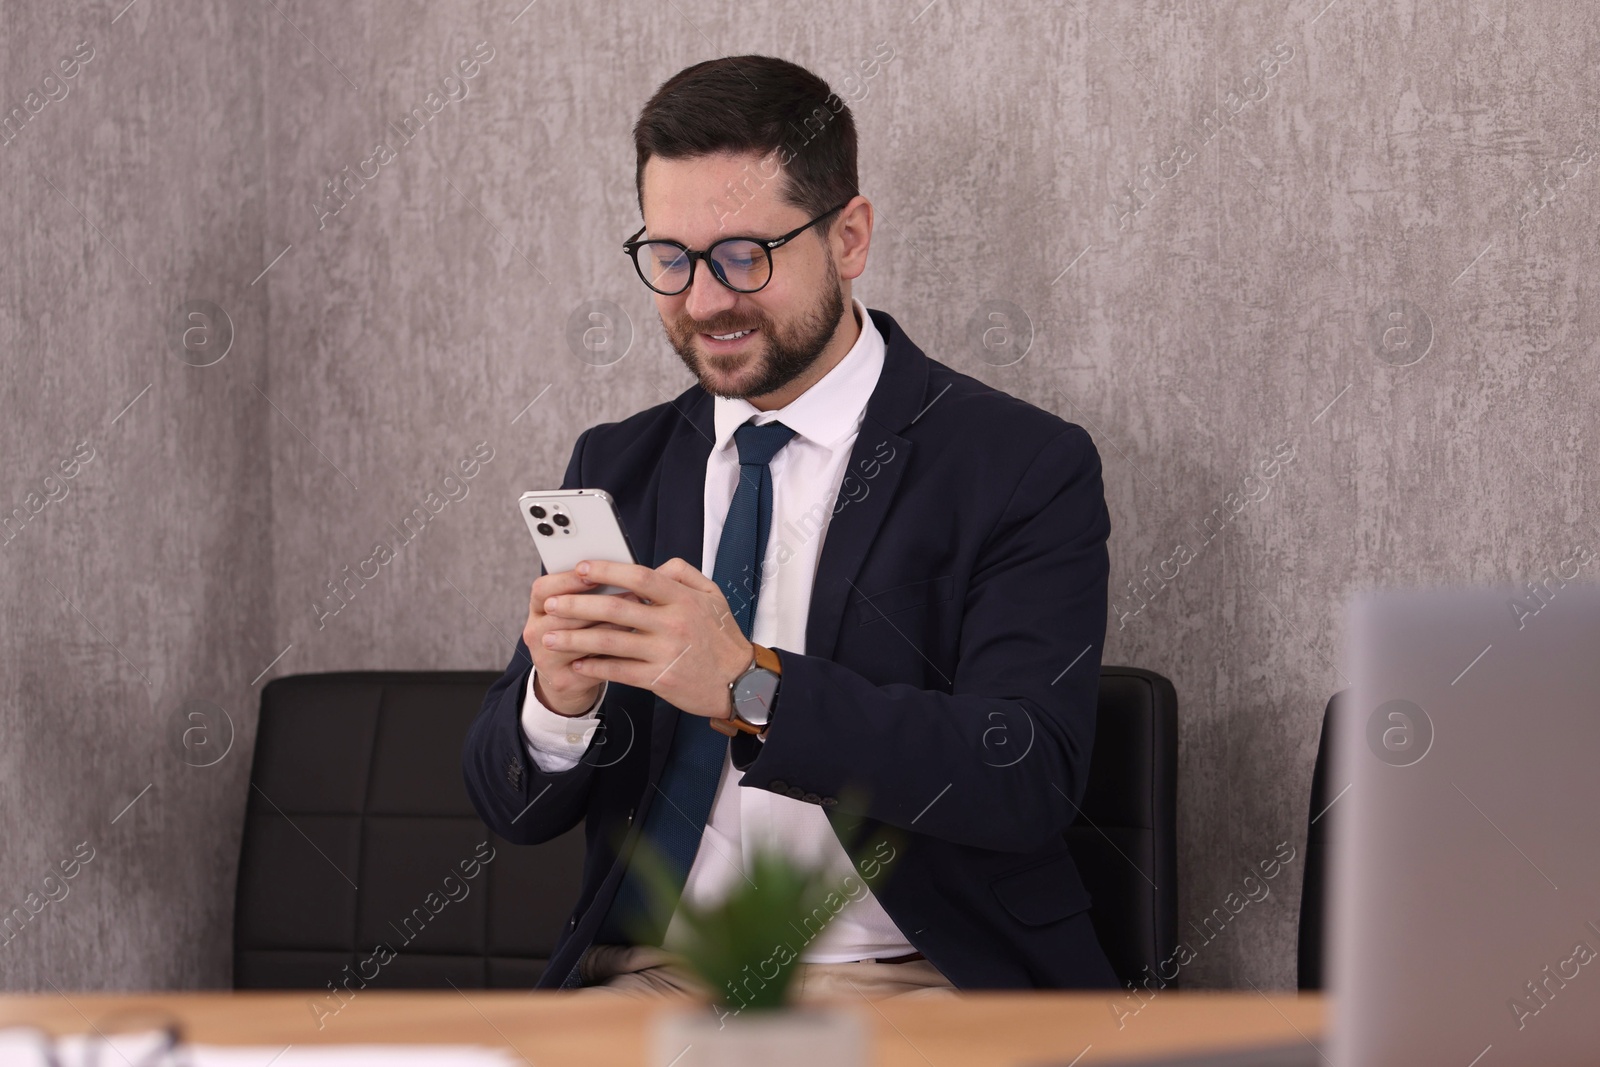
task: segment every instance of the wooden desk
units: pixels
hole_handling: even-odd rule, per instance
[[[79,993],[0,996],[0,1025],[34,1024],[59,1033],[83,1032],[115,1011],[165,1011],[183,1022],[187,1039],[198,1043],[268,1045],[356,1042],[468,1043],[511,1048],[535,1067],[634,1065],[644,1063],[650,1019],[670,1004],[563,992],[406,992],[362,990],[319,1030],[306,993],[197,993],[117,995]],[[973,992],[955,998],[862,1000],[853,1002],[874,1032],[874,1064],[890,1067],[980,1067],[1077,1062],[1083,1067],[1161,1053],[1198,1052],[1242,1044],[1266,1045],[1318,1037],[1323,1027],[1323,1000],[1314,995],[1161,991],[1151,996],[1141,1011],[1118,1020],[1111,1007],[1122,999],[1105,993],[1053,992]]]

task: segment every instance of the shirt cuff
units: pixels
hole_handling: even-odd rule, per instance
[[[588,747],[599,722],[598,714],[610,683],[604,680],[592,705],[579,716],[564,716],[550,709],[538,699],[534,685],[536,671],[530,670],[521,715],[521,723],[531,753],[558,757],[570,757],[574,763]]]

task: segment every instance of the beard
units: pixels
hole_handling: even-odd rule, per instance
[[[699,323],[685,315],[666,329],[668,340],[682,361],[709,394],[732,399],[747,399],[781,390],[815,364],[836,331],[845,309],[837,266],[828,257],[828,277],[814,306],[798,316],[790,326],[781,329],[764,317],[739,321],[730,315]],[[726,334],[749,328],[759,329],[758,341],[747,351],[728,357],[708,356],[695,347],[699,333]],[[755,375],[746,386],[733,387],[720,383],[719,377],[707,372],[706,362],[725,372],[741,368],[747,363],[755,366]]]

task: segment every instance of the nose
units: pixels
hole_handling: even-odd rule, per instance
[[[696,263],[693,281],[685,296],[685,311],[697,321],[704,322],[732,308],[736,303],[739,296],[716,279],[709,264],[703,261]]]

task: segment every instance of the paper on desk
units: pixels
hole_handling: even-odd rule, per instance
[[[156,1065],[183,1064],[187,1067],[526,1067],[526,1061],[509,1051],[469,1045],[328,1045],[230,1046],[183,1044],[175,1057],[158,1059],[149,1056],[160,1044],[158,1034],[116,1034],[106,1038],[69,1035],[55,1041],[55,1054],[62,1067],[93,1063],[105,1064],[119,1062],[99,1054],[108,1042],[129,1062]],[[0,1031],[0,1063],[22,1067],[47,1067],[51,1062],[37,1033],[11,1030]]]
[[[283,1048],[188,1045],[191,1067],[527,1067],[523,1058],[502,1050],[460,1045],[401,1046],[397,1045],[348,1045],[290,1046],[286,1052]]]

